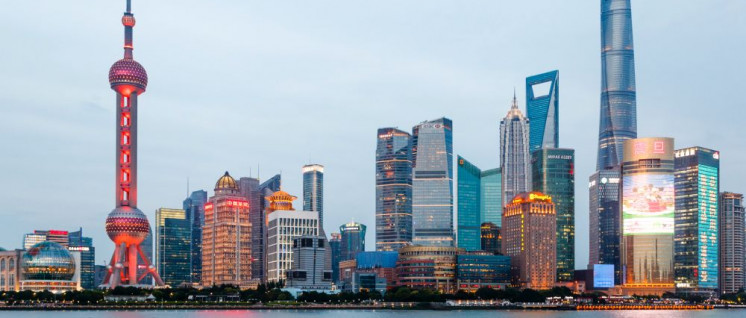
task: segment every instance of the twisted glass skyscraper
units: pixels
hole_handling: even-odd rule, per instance
[[[598,158],[597,170],[601,170],[619,165],[623,154],[623,141],[637,137],[636,104],[636,96],[633,39],[630,0],[601,0],[601,43],[602,77]]]
[[[377,131],[376,166],[376,251],[395,251],[412,242],[412,170],[411,137],[409,133],[393,128],[382,128]]]

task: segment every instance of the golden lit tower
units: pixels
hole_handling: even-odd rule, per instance
[[[106,229],[108,235],[116,244],[114,253],[108,266],[108,271],[102,285],[106,288],[114,288],[121,285],[134,286],[149,274],[153,276],[157,286],[164,286],[163,282],[140,247],[149,232],[149,223],[144,213],[137,208],[137,104],[138,96],[145,92],[148,80],[146,70],[133,59],[132,31],[136,21],[131,11],[131,2],[127,0],[126,11],[122,19],[125,30],[124,57],[113,64],[109,72],[109,80],[111,87],[116,93],[117,102],[116,165],[116,186],[115,209],[107,216]],[[148,270],[138,277],[137,272],[139,262]]]

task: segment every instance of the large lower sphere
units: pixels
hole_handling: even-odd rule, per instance
[[[106,220],[106,231],[111,240],[118,245],[124,243],[128,245],[133,244],[139,244],[144,241],[149,233],[149,223],[145,214],[137,208],[123,206],[115,209],[109,214]]]

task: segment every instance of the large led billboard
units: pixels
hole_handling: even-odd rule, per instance
[[[610,288],[614,287],[614,264],[593,264],[593,288]]]
[[[674,212],[675,208],[674,193],[674,176],[670,174],[646,174],[625,175],[622,180],[623,186],[622,206],[623,230],[623,236],[638,235],[674,234]]]

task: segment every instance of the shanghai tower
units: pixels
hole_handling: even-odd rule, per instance
[[[138,283],[150,273],[158,286],[164,286],[163,282],[140,246],[150,231],[149,223],[145,214],[137,208],[137,116],[138,96],[145,92],[148,80],[147,74],[143,66],[133,59],[133,28],[136,20],[131,12],[131,1],[127,0],[126,9],[122,21],[124,28],[124,57],[113,64],[109,72],[109,80],[111,88],[116,94],[117,114],[116,118],[115,193],[115,209],[108,214],[105,227],[107,234],[115,244],[115,250],[107,269],[102,287],[113,289],[118,286],[130,286],[145,287]],[[147,270],[138,276],[138,266],[142,266]]]
[[[601,0],[601,67],[602,71],[599,140],[597,171],[620,165],[622,157],[622,145],[625,140],[637,138],[636,96],[633,39],[630,0]]]

